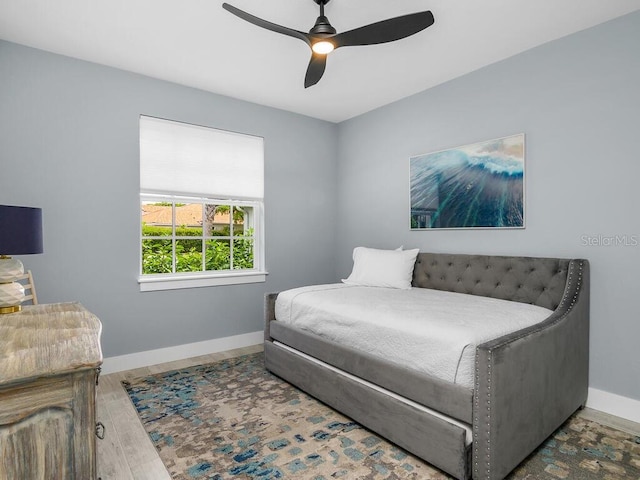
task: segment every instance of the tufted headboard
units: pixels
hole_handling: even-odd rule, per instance
[[[570,259],[545,258],[425,253],[419,253],[415,264],[412,284],[416,287],[427,288],[477,295],[537,305],[553,310],[557,308],[562,299],[567,281]]]

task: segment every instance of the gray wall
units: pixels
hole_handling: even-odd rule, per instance
[[[103,321],[103,350],[107,357],[262,330],[263,293],[300,285],[332,281],[334,274],[337,136],[334,124],[252,104],[0,41],[0,203],[43,207],[45,254],[20,258],[35,274],[40,302],[80,301]],[[138,117],[143,114],[262,136],[265,140],[266,267],[269,272],[267,283],[142,293],[138,289],[139,202]]]
[[[337,276],[347,275],[351,267],[351,249],[358,245],[394,248],[402,244],[426,251],[576,257],[589,258],[592,268],[591,387],[640,400],[640,357],[637,352],[640,333],[638,306],[640,259],[640,246],[584,246],[583,235],[606,244],[597,236],[634,235],[640,240],[639,190],[640,168],[638,138],[640,134],[640,13],[635,13],[537,48],[341,124],[339,132],[339,183],[340,215]],[[410,156],[522,132],[526,134],[526,230],[409,231],[409,160]]]

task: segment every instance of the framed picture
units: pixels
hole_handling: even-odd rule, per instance
[[[524,133],[417,156],[410,159],[410,224],[412,230],[433,229],[484,228],[524,228],[524,172],[524,154],[525,150]]]

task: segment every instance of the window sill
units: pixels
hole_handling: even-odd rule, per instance
[[[139,276],[138,281],[141,292],[193,288],[228,285],[232,285],[265,282],[266,278],[267,272],[257,271],[233,273],[232,272],[219,274],[205,275],[170,275],[148,276]]]

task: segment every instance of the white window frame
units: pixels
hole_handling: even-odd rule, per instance
[[[203,229],[203,271],[154,274],[143,274],[143,256],[142,213],[140,209],[139,252],[139,269],[138,282],[141,291],[149,291],[262,282],[266,281],[264,225],[264,141],[261,137],[176,121],[140,115],[140,159],[141,173],[139,209],[143,202],[173,202],[173,209],[176,203],[195,203],[240,206],[244,205],[253,207],[254,269],[249,269],[205,271],[204,241],[206,236]],[[175,246],[180,237],[176,237],[175,210],[172,215],[172,235],[163,237],[172,241],[172,269],[175,270]],[[233,232],[233,220],[230,216],[230,232]]]
[[[192,272],[181,272],[154,274],[142,274],[143,255],[142,250],[142,241],[150,239],[172,240],[172,251],[175,252],[175,245],[176,241],[184,238],[176,235],[175,215],[172,215],[172,236],[150,237],[142,235],[142,211],[140,215],[139,250],[139,263],[140,267],[138,281],[141,291],[152,291],[225,285],[243,284],[265,282],[267,274],[264,263],[263,202],[226,199],[218,199],[207,197],[191,197],[183,196],[140,193],[140,205],[144,202],[161,202],[172,203],[175,210],[175,203],[193,203],[238,206],[249,206],[253,208],[254,269],[249,269],[204,271]],[[175,271],[175,253],[171,257],[173,257],[173,268]]]

